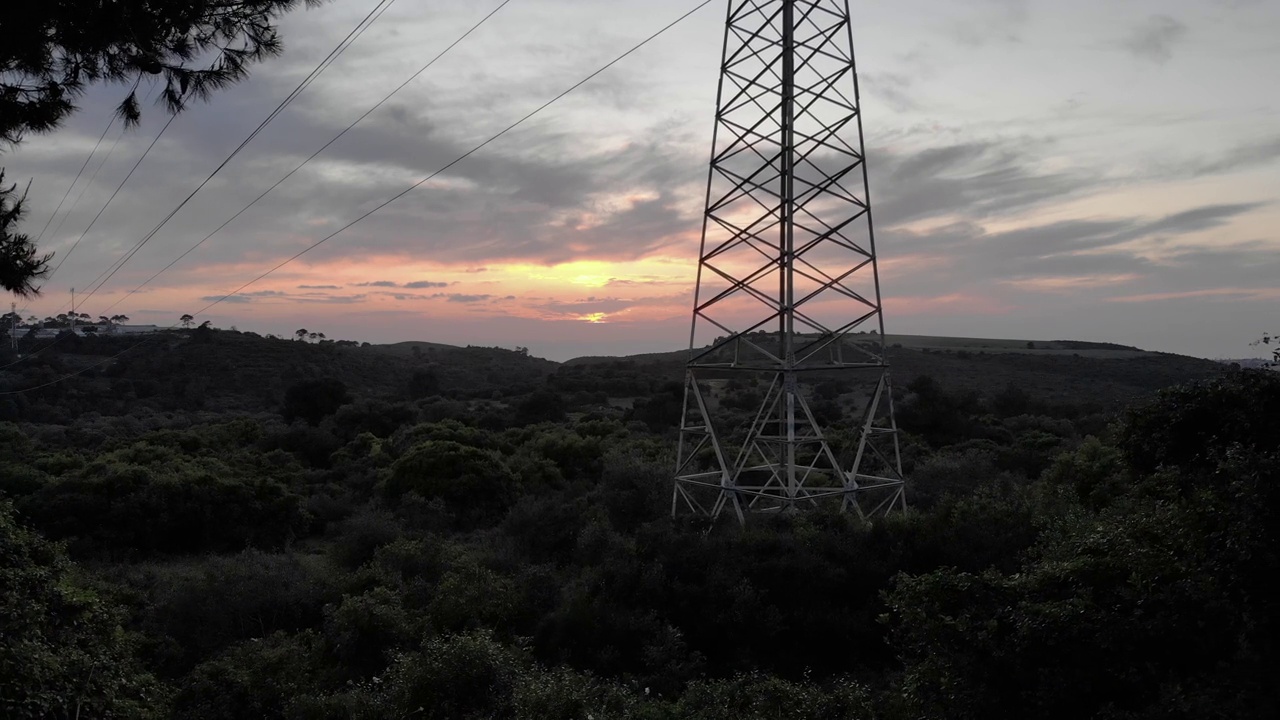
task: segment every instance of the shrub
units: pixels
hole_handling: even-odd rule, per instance
[[[496,453],[449,441],[431,440],[415,446],[393,464],[390,478],[385,486],[388,494],[392,499],[412,492],[424,498],[439,498],[464,521],[475,523],[490,523],[500,519],[517,495],[517,479]]]

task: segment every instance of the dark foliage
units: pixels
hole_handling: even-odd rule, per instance
[[[37,292],[35,283],[46,274],[52,254],[41,255],[29,237],[16,230],[25,212],[26,193],[18,194],[16,184],[4,187],[4,171],[0,168],[0,287],[19,296],[29,296]]]
[[[20,525],[11,505],[0,500],[0,638],[0,716],[17,719],[89,717],[157,717],[156,706],[163,705],[163,690],[142,670],[135,655],[134,637],[121,631],[122,610],[76,582],[72,567],[60,548]]]
[[[1176,387],[1162,391],[1155,401],[1128,411],[1118,443],[1131,467],[1139,473],[1151,473],[1163,466],[1202,470],[1216,466],[1233,447],[1251,450],[1274,448],[1280,436],[1280,386],[1275,381],[1276,373],[1258,372],[1242,372],[1230,377],[1199,384]]]
[[[988,393],[941,369],[898,389],[912,513],[869,525],[837,513],[755,518],[745,529],[671,520],[672,427],[678,420],[683,387],[656,363],[631,360],[558,366],[507,350],[416,345],[404,351],[265,339],[210,329],[204,336],[163,335],[163,350],[126,356],[108,371],[36,394],[11,410],[19,424],[0,424],[0,489],[21,511],[21,545],[37,543],[51,559],[11,561],[49,583],[0,585],[2,600],[46,615],[13,614],[50,641],[12,687],[30,694],[84,680],[82,656],[40,623],[72,617],[75,645],[115,659],[121,671],[89,686],[89,696],[132,710],[143,695],[155,715],[177,718],[619,718],[637,720],[772,718],[1270,718],[1276,713],[1276,603],[1268,585],[1279,567],[1280,439],[1270,418],[1280,379],[1248,372],[1172,389],[1118,417],[1104,411],[1144,368],[1064,359],[1053,346],[1025,355],[1026,364],[1070,362],[1097,381],[1073,403],[1017,381]],[[31,366],[21,381],[119,351],[112,338],[93,338]],[[843,434],[856,403],[849,387],[818,377],[814,404],[828,403]],[[40,586],[96,603],[88,616],[21,589]],[[727,381],[715,400],[751,407],[752,385]],[[74,566],[37,534],[66,539]]]
[[[292,422],[296,419],[301,419],[316,427],[324,418],[337,412],[340,407],[351,402],[352,398],[347,392],[345,384],[337,379],[328,378],[316,380],[303,381],[290,387],[285,393],[282,415],[287,422]]]

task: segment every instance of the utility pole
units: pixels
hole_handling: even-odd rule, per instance
[[[904,485],[889,374],[849,5],[848,0],[729,0],[686,377],[685,397],[672,510],[717,518],[729,508],[741,523],[751,513],[804,511],[828,503],[867,518],[905,509]],[[812,387],[837,387],[836,414],[851,414],[850,404],[862,412],[855,426],[832,417],[831,397],[816,413]]]

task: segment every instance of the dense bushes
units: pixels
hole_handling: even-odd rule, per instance
[[[414,446],[393,464],[386,488],[389,497],[397,498],[411,492],[428,499],[440,499],[466,522],[483,523],[496,522],[518,494],[517,480],[496,453],[446,440],[430,440]]]
[[[0,639],[0,716],[16,719],[129,717],[134,718],[158,717],[164,702],[164,688],[140,668],[135,653],[135,637],[121,630],[124,612],[79,583],[61,549],[19,525],[11,505],[0,500]]]
[[[0,623],[5,631],[0,682],[9,697],[34,698],[34,717],[69,715],[67,699],[85,693],[81,718],[155,715],[176,718],[617,718],[643,720],[762,718],[1269,717],[1275,712],[1275,602],[1268,586],[1277,573],[1278,435],[1274,423],[1276,377],[1249,374],[1171,391],[1107,428],[1093,409],[1052,403],[1012,384],[988,397],[924,378],[899,391],[912,513],[866,525],[838,514],[754,517],[747,528],[671,520],[672,427],[678,420],[682,387],[642,364],[602,364],[561,368],[552,378],[522,354],[469,348],[466,373],[429,347],[405,358],[378,396],[358,377],[322,411],[287,424],[277,413],[288,387],[338,375],[350,349],[278,342],[289,361],[260,388],[261,403],[230,412],[217,386],[200,413],[163,410],[182,404],[162,372],[153,408],[128,416],[79,414],[77,395],[38,410],[59,422],[0,426],[0,489],[22,512],[0,509]],[[846,412],[854,392],[824,379],[815,385],[819,400]],[[205,367],[199,357],[178,354],[140,367]],[[79,568],[34,532],[66,540]],[[756,389],[742,382],[727,391],[745,408]],[[636,400],[630,410],[606,407],[608,397]],[[833,440],[850,441],[843,422]]]
[[[248,547],[279,548],[306,531],[309,522],[300,497],[273,480],[236,478],[228,468],[215,461],[179,462],[175,460],[148,466],[109,462],[94,465],[77,474],[49,482],[19,501],[19,506],[38,528],[54,539],[72,539],[77,552],[132,551],[143,554],[237,551]]]
[[[1263,416],[1280,394],[1280,376],[1245,372],[1210,384],[1173,389],[1127,415],[1119,430],[1119,451],[1092,440],[1055,464],[1048,477],[1069,507],[1040,520],[1046,529],[1019,567],[975,573],[944,569],[897,580],[889,598],[894,642],[907,666],[903,690],[914,715],[941,718],[1038,717],[1044,718],[1273,717],[1280,709],[1272,679],[1280,668],[1274,637],[1277,602],[1263,586],[1280,571],[1280,537],[1275,519],[1280,501],[1280,441],[1272,419]]]

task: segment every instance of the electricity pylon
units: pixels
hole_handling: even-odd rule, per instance
[[[851,27],[848,0],[729,0],[691,336],[673,509],[717,518],[730,508],[741,523],[748,513],[804,510],[832,502],[865,518],[905,508],[904,484],[890,382]],[[829,416],[850,413],[849,404],[861,410],[860,422],[832,434]],[[813,387],[824,386],[825,404],[812,403]]]

